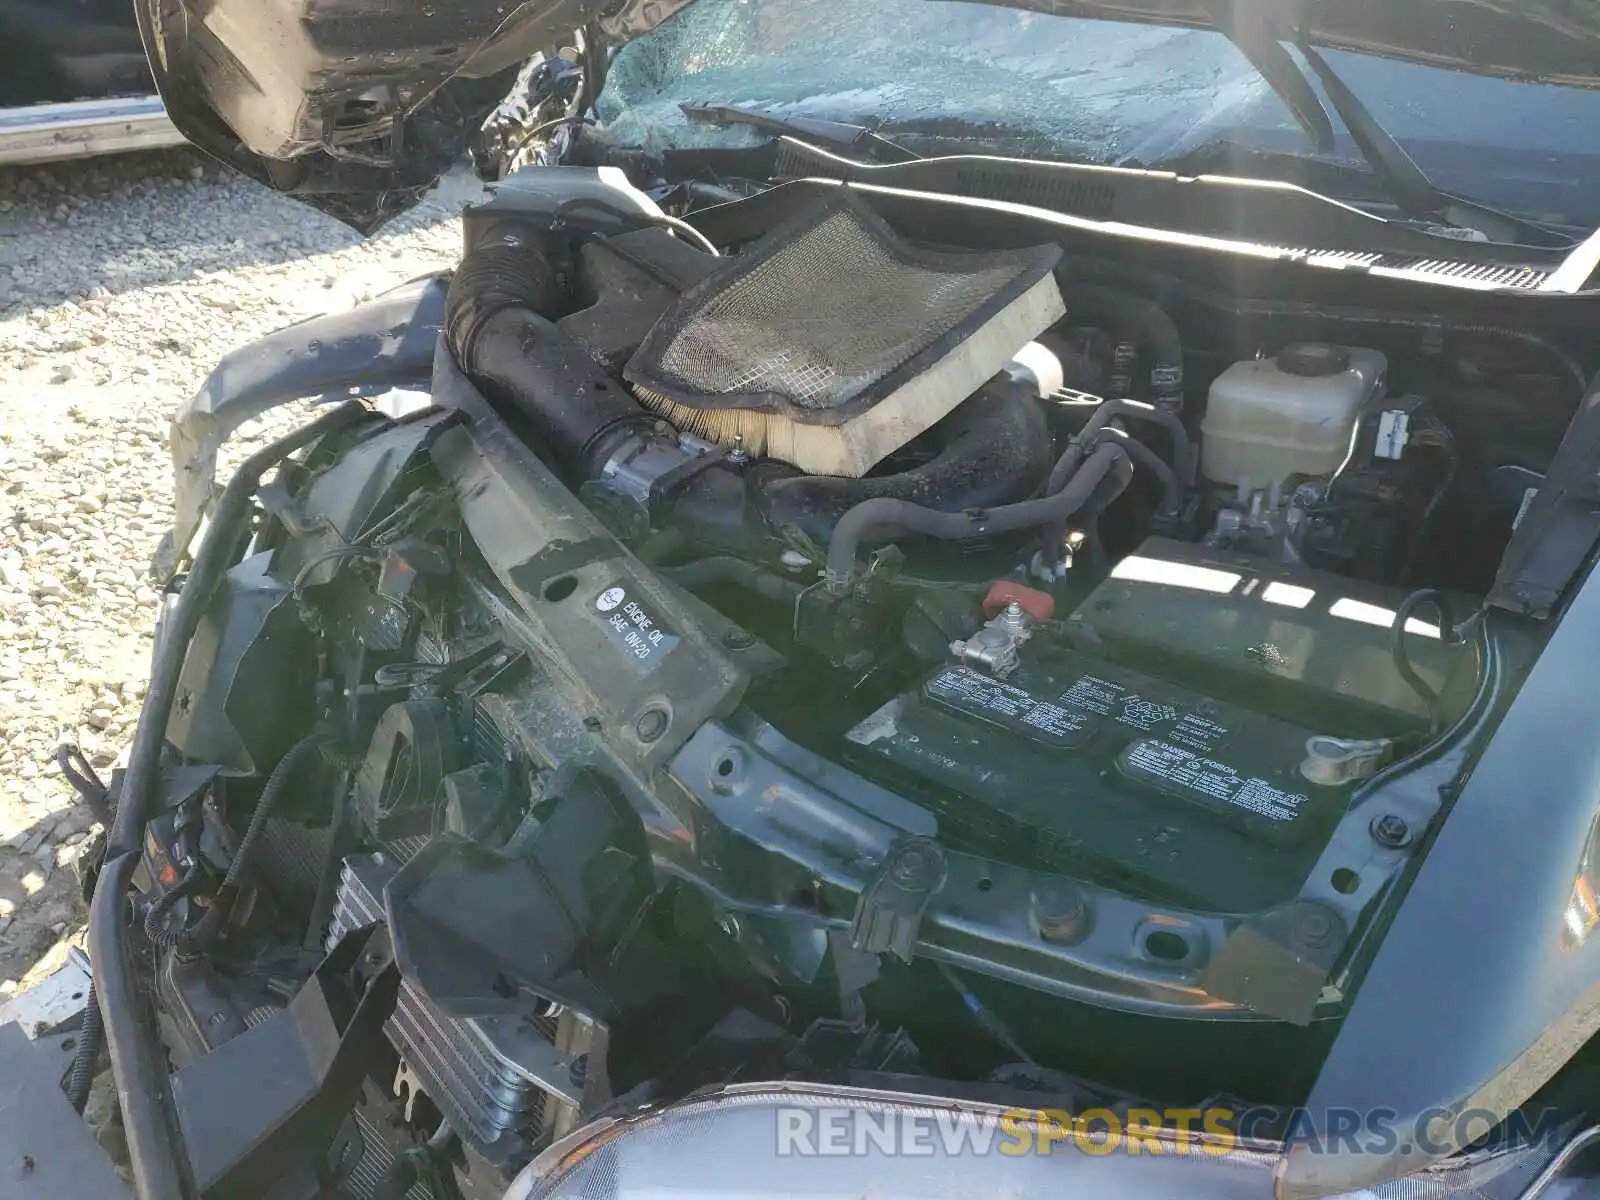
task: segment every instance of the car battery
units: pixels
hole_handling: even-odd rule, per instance
[[[1350,737],[1389,737],[1426,730],[1430,714],[1425,703],[1394,666],[1392,624],[1406,592],[1277,561],[1153,537],[1120,562],[1074,611],[1071,622],[1093,638],[1106,658],[1305,724]],[[1436,691],[1446,690],[1460,676],[1476,673],[1470,648],[1441,638],[1435,622],[1412,617],[1404,634],[1409,658],[1417,673]],[[1463,616],[1478,606],[1474,597],[1451,597],[1453,610]]]
[[[935,670],[916,691],[892,700],[846,734],[864,764],[877,763],[940,813],[942,837],[977,850],[1041,868],[1087,870],[1102,882],[1169,899],[1224,909],[1251,909],[1292,897],[1347,804],[1350,787],[1317,785],[1300,774],[1308,739],[1321,733],[1077,651],[1040,634],[1022,646],[1017,667],[1003,679],[957,663]]]

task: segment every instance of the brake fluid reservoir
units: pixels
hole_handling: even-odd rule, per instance
[[[1386,356],[1374,350],[1304,342],[1286,348],[1275,358],[1237,362],[1212,383],[1202,428],[1202,472],[1211,482],[1258,490],[1285,483],[1292,476],[1319,477],[1333,473],[1343,461],[1362,407],[1385,390]]]

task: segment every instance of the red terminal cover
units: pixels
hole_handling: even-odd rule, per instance
[[[983,610],[986,616],[991,618],[995,616],[1010,603],[1016,603],[1035,621],[1047,621],[1053,616],[1054,600],[1050,594],[1009,580],[998,580],[991,587],[983,603]]]

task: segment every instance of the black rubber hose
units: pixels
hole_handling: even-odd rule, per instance
[[[1181,405],[1184,387],[1184,371],[1181,339],[1176,325],[1168,314],[1153,301],[1097,284],[1062,282],[1061,294],[1070,318],[1097,316],[1109,318],[1120,330],[1138,334],[1151,349],[1153,359],[1150,375],[1151,396],[1158,404]]]
[[[1046,495],[1059,491],[1077,470],[1084,456],[1110,432],[1110,421],[1125,416],[1150,417],[1163,410],[1172,423],[1174,456],[1180,464],[1187,462],[1192,466],[1191,448],[1186,429],[1176,412],[1129,400],[1111,399],[1101,402],[1082,427],[1072,438],[1052,470],[1046,484]],[[1163,511],[1174,514],[1181,510],[1186,490],[1177,486],[1175,473],[1145,445],[1132,438],[1124,436],[1118,441],[1129,453],[1158,474],[1164,489]],[[1043,542],[1045,553],[1053,561],[1060,556],[1060,549],[1067,532],[1068,513],[1046,527]]]
[[[1406,626],[1419,608],[1432,607],[1440,620],[1440,638],[1447,643],[1454,643],[1458,637],[1448,596],[1440,589],[1426,588],[1409,594],[1397,608],[1391,631],[1391,653],[1396,670],[1424,703],[1429,713],[1432,732],[1436,733],[1443,728],[1443,714],[1439,693],[1414,669],[1406,642]]]
[[[203,949],[214,940],[231,910],[233,898],[250,856],[289,781],[300,764],[320,749],[329,736],[325,731],[317,731],[303,738],[287,751],[273,769],[258,799],[249,824],[235,851],[217,896],[188,939],[194,949]]]
[[[1159,512],[1167,516],[1175,515],[1181,510],[1183,502],[1183,491],[1171,466],[1146,444],[1115,428],[1105,428],[1099,432],[1097,441],[1112,439],[1138,464],[1156,476],[1162,488],[1163,498]]]
[[[1092,428],[1101,428],[1112,419],[1126,419],[1156,424],[1167,432],[1172,445],[1173,470],[1186,492],[1195,485],[1197,470],[1197,458],[1191,435],[1180,414],[1172,409],[1124,399],[1106,399],[1095,404],[1087,424],[1076,434],[1080,438]],[[1069,410],[1075,405],[1067,404],[1059,406]]]
[[[106,860],[90,910],[89,941],[95,976],[95,989],[124,1126],[134,1191],[139,1200],[188,1200],[196,1194],[173,1107],[167,1059],[157,1036],[148,997],[142,990],[127,937],[127,892],[141,853],[137,849]]]
[[[1035,387],[1001,379],[990,383],[934,426],[927,439],[936,449],[931,459],[901,470],[855,478],[795,474],[778,477],[767,469],[748,474],[757,509],[771,528],[795,527],[819,544],[830,541],[838,521],[856,504],[877,497],[899,498],[955,512],[1012,503],[1035,496],[1052,463],[1049,428]]]
[[[1109,569],[1100,529],[1100,520],[1104,513],[1126,490],[1131,483],[1134,472],[1132,462],[1126,458],[1117,459],[1115,469],[1102,482],[1074,519],[1086,535],[1084,546],[1091,566],[1097,572]]]
[[[1068,448],[1053,468],[1046,486],[1047,493],[1058,490],[1077,468],[1078,463],[1101,431],[1114,419],[1127,418],[1156,422],[1167,430],[1172,441],[1175,473],[1185,491],[1193,486],[1195,478],[1195,465],[1192,442],[1185,426],[1177,413],[1134,401],[1122,399],[1109,399],[1101,402],[1069,443]]]
[[[1085,534],[1083,547],[1094,570],[1107,569],[1107,560],[1101,540],[1100,520],[1104,513],[1126,490],[1131,483],[1134,473],[1132,461],[1125,454],[1114,461],[1113,467],[1080,509],[1071,518]],[[1068,522],[1064,520],[1048,527],[1042,541],[1045,548],[1044,557],[1052,566],[1062,558]]]
[[[103,828],[109,830],[113,822],[113,812],[108,789],[76,744],[64,743],[57,748],[57,760],[58,768]]]
[[[1118,443],[1106,442],[1096,447],[1058,490],[1041,498],[993,508],[951,513],[888,497],[867,500],[847,512],[836,528],[827,559],[827,579],[830,590],[844,590],[854,571],[857,550],[864,537],[912,533],[953,541],[1025,529],[1055,526],[1079,510],[1094,494],[1099,484],[1114,468],[1115,460],[1126,457],[1126,452]]]
[[[569,475],[585,478],[598,468],[597,450],[619,426],[652,424],[652,419],[621,386],[607,376],[587,353],[552,323],[572,305],[549,248],[530,225],[503,219],[488,225],[467,251],[452,280],[446,304],[444,338],[457,366],[489,398],[511,407],[528,427],[521,432]]]
[[[104,1027],[95,987],[92,981],[87,994],[84,1015],[66,1088],[66,1096],[75,1113],[82,1115],[85,1110],[97,1063],[104,1040]]]
[[[107,1045],[121,1103],[135,1188],[140,1200],[169,1200],[193,1195],[171,1107],[166,1063],[128,943],[127,889],[139,857],[144,828],[149,818],[155,778],[184,660],[206,606],[234,556],[249,513],[250,500],[268,469],[303,447],[371,415],[365,405],[353,400],[249,456],[221,493],[178,600],[168,612],[107,840],[105,863],[90,907],[89,939]]]
[[[805,589],[801,583],[783,577],[756,564],[730,556],[718,556],[700,559],[680,566],[659,570],[662,575],[690,591],[714,584],[725,584],[739,587],[771,600],[791,606],[797,602]]]

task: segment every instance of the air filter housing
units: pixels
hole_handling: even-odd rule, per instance
[[[990,253],[928,250],[908,244],[847,188],[771,234],[685,293],[654,326],[623,372],[641,400],[687,432],[758,455],[780,459],[815,474],[855,477],[936,423],[1006,365],[1019,349],[1062,317],[1064,307],[1052,273],[1061,253],[1056,246]]]

